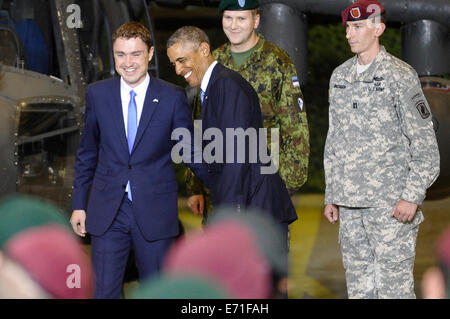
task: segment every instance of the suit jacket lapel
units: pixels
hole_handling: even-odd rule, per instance
[[[217,77],[220,72],[224,67],[219,63],[217,63],[214,67],[211,74],[205,93],[205,97],[201,110],[201,116],[202,120],[204,118],[204,114],[207,107],[206,106],[208,103],[209,90],[211,86],[215,81]]]
[[[114,82],[114,86],[112,92],[114,92],[112,95],[113,99],[112,106],[112,111],[111,113],[113,117],[114,121],[116,125],[116,130],[120,143],[128,154],[128,143],[126,135],[124,121],[124,117],[122,107],[121,93],[120,84],[120,77],[117,77]]]
[[[159,93],[160,91],[158,79],[151,77],[149,85],[147,89],[142,112],[138,125],[138,128],[132,152],[133,153],[142,137],[159,103],[160,97]]]
[[[217,77],[220,72],[224,67],[219,63],[217,63],[214,67],[211,73],[211,74],[205,93],[207,97],[209,90],[209,89],[211,86],[215,81]]]

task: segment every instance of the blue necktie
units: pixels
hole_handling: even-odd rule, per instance
[[[132,89],[130,92],[130,101],[128,107],[127,131],[127,136],[129,152],[131,155],[131,153],[134,143],[137,131],[137,108],[135,98],[136,94]],[[128,180],[128,198],[131,202],[132,199],[130,182]]]
[[[203,104],[205,96],[205,92],[201,89],[200,88],[200,93],[201,103]]]

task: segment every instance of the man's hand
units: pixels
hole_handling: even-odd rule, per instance
[[[338,221],[339,217],[339,209],[336,205],[332,204],[329,204],[325,206],[324,210],[324,214],[325,216],[331,224],[335,224]]]
[[[202,194],[198,195],[193,195],[188,198],[188,206],[195,215],[203,215],[204,211],[204,206],[205,202],[204,195]]]
[[[73,229],[76,234],[82,237],[85,237],[86,233],[85,224],[86,218],[86,214],[85,210],[74,210],[70,219],[70,225],[71,223]]]
[[[418,206],[419,205],[404,200],[400,200],[395,206],[392,212],[391,216],[393,216],[399,221],[404,223],[406,222],[410,222],[414,219]]]

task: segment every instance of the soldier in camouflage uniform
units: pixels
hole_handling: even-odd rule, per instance
[[[224,31],[230,41],[213,51],[213,56],[218,62],[231,69],[238,72],[253,86],[259,97],[263,119],[263,124],[267,131],[268,149],[275,147],[271,143],[270,128],[279,128],[279,163],[275,163],[288,190],[291,195],[305,183],[307,178],[309,150],[309,133],[306,112],[295,66],[286,52],[268,41],[255,31],[259,23],[258,0],[248,0],[241,4],[236,0],[223,0],[219,6],[219,11],[224,13],[223,20]],[[203,214],[205,222],[206,214],[202,211],[210,212],[212,208],[209,192],[188,169],[186,173],[187,189],[189,198],[188,204],[195,214]],[[200,119],[201,105],[199,95],[194,98],[193,119]],[[246,19],[242,22],[235,22],[240,19]],[[206,196],[206,207],[203,205]]]
[[[378,1],[366,0],[357,2],[342,12],[343,23],[346,27],[346,34],[350,47],[356,55],[335,69],[330,79],[329,108],[329,127],[324,154],[324,161],[326,185],[324,214],[332,224],[340,220],[339,237],[346,275],[348,298],[415,298],[413,272],[418,225],[425,219],[418,206],[425,198],[426,189],[434,182],[439,173],[439,154],[429,106],[423,94],[417,74],[411,66],[389,54],[379,43],[379,38],[385,29],[383,7]],[[371,16],[375,11],[366,9],[371,5],[378,5],[378,14]]]

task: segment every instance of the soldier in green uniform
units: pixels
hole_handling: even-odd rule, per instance
[[[269,149],[279,148],[279,163],[275,162],[290,194],[300,189],[307,179],[309,148],[309,133],[305,106],[295,66],[286,52],[282,49],[264,39],[262,35],[255,32],[260,20],[258,0],[222,0],[219,6],[219,11],[223,13],[222,25],[229,42],[213,51],[214,58],[220,63],[229,68],[238,72],[253,86],[259,97],[263,119],[263,124],[267,131],[267,138]],[[187,190],[189,198],[188,205],[195,214],[202,214],[205,221],[212,208],[209,192],[188,169],[186,173]],[[193,102],[193,119],[200,119],[201,105],[198,93]],[[271,129],[279,129],[279,145],[271,144]]]

